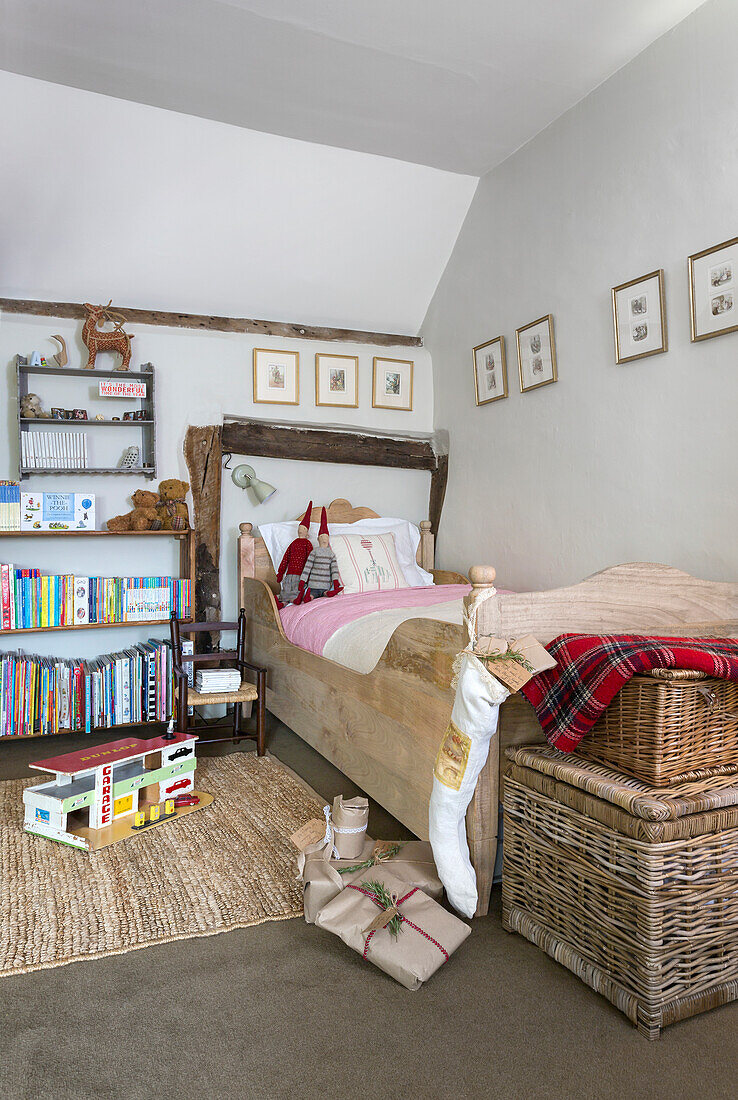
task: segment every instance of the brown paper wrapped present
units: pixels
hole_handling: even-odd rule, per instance
[[[471,932],[471,928],[415,887],[410,887],[392,874],[385,866],[377,866],[365,876],[360,873],[330,902],[317,914],[316,925],[336,934],[349,946],[410,990],[416,990],[443,964]]]
[[[364,847],[368,822],[369,806],[368,799],[364,797],[356,797],[352,799],[345,799],[340,794],[334,798],[332,810],[333,842],[340,859],[355,859],[359,857]]]
[[[318,913],[350,881],[355,881],[357,876],[365,878],[373,867],[382,864],[390,868],[394,876],[409,886],[416,886],[436,900],[442,897],[443,887],[437,873],[430,843],[418,841],[396,842],[374,842],[368,837],[357,860],[329,860],[331,847],[317,844],[298,855],[298,877],[303,883],[305,921],[313,924]]]

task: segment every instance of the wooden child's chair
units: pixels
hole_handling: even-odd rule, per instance
[[[186,734],[188,726],[188,708],[223,703],[234,704],[233,723],[233,741],[247,738],[256,739],[258,756],[265,754],[266,718],[266,669],[253,665],[245,660],[246,628],[245,610],[241,608],[237,622],[182,622],[173,616],[170,623],[173,659],[174,705],[178,732]],[[242,675],[241,687],[234,692],[211,693],[199,693],[189,686],[184,664],[225,665],[238,668]],[[192,655],[182,653],[181,630],[187,633],[237,631],[236,648]],[[242,708],[245,703],[256,703],[256,733],[242,731]],[[256,681],[255,685],[242,677],[245,672],[254,674]]]

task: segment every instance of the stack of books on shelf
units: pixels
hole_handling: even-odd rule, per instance
[[[65,432],[59,431],[47,432],[22,431],[21,436],[21,466],[26,469],[82,469],[88,467],[87,435],[82,432]]]
[[[21,497],[19,483],[10,481],[0,480],[0,531],[19,531],[21,526]]]
[[[167,722],[172,712],[172,671],[171,648],[169,641],[149,640],[119,652],[86,659],[45,657],[17,652],[0,654],[0,737],[55,734],[64,730],[89,732],[93,729],[154,721]]]
[[[239,669],[229,668],[219,668],[198,670],[195,679],[195,689],[199,694],[233,692],[239,690],[241,683],[241,677]]]
[[[19,568],[12,564],[0,564],[0,631],[68,626],[165,621],[173,615],[181,619],[190,618],[191,584],[189,579],[165,577],[85,577],[73,575],[41,575],[39,570]]]

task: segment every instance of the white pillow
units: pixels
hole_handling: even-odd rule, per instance
[[[335,554],[344,594],[362,593],[404,588],[409,587],[406,583],[395,552],[394,536],[390,533],[365,533],[331,534],[331,547]]]
[[[401,519],[379,517],[361,520],[351,524],[329,523],[329,531],[331,535],[360,533],[393,534],[396,556],[408,587],[420,587],[434,584],[432,575],[417,565],[416,555],[420,540],[420,531],[416,525]],[[298,521],[286,521],[281,523],[265,524],[259,527],[259,533],[264,541],[276,573],[287,548],[297,537]],[[313,546],[317,545],[318,524],[314,523],[310,527],[309,536]]]

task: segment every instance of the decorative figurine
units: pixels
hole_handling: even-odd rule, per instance
[[[89,312],[82,331],[82,341],[88,349],[88,361],[85,369],[94,369],[97,352],[112,351],[121,355],[121,365],[114,369],[121,371],[129,371],[131,355],[131,336],[124,331],[122,327],[126,319],[110,310],[112,299],[107,306],[95,306],[85,302],[85,309]],[[114,325],[113,331],[104,330],[97,325],[109,322]]]
[[[95,419],[97,421],[103,421],[106,419],[105,418],[104,414],[100,413],[96,414]]]
[[[20,415],[22,419],[51,419],[53,414],[43,410],[40,397],[34,393],[30,393],[21,397],[20,404]]]
[[[335,596],[342,590],[336,557],[329,544],[329,536],[326,510],[323,506],[318,539],[318,546],[309,553],[299,580],[298,595],[294,602],[297,604],[309,602],[314,598]]]
[[[277,579],[280,584],[280,591],[277,605],[280,609],[296,600],[298,594],[300,578],[306,563],[307,559],[313,548],[308,536],[312,509],[311,501],[298,527],[298,537],[288,547],[277,572]]]
[[[68,357],[66,345],[64,338],[60,335],[54,335],[49,338],[56,341],[60,344],[60,350],[52,358],[58,368],[62,368],[68,364]]]

